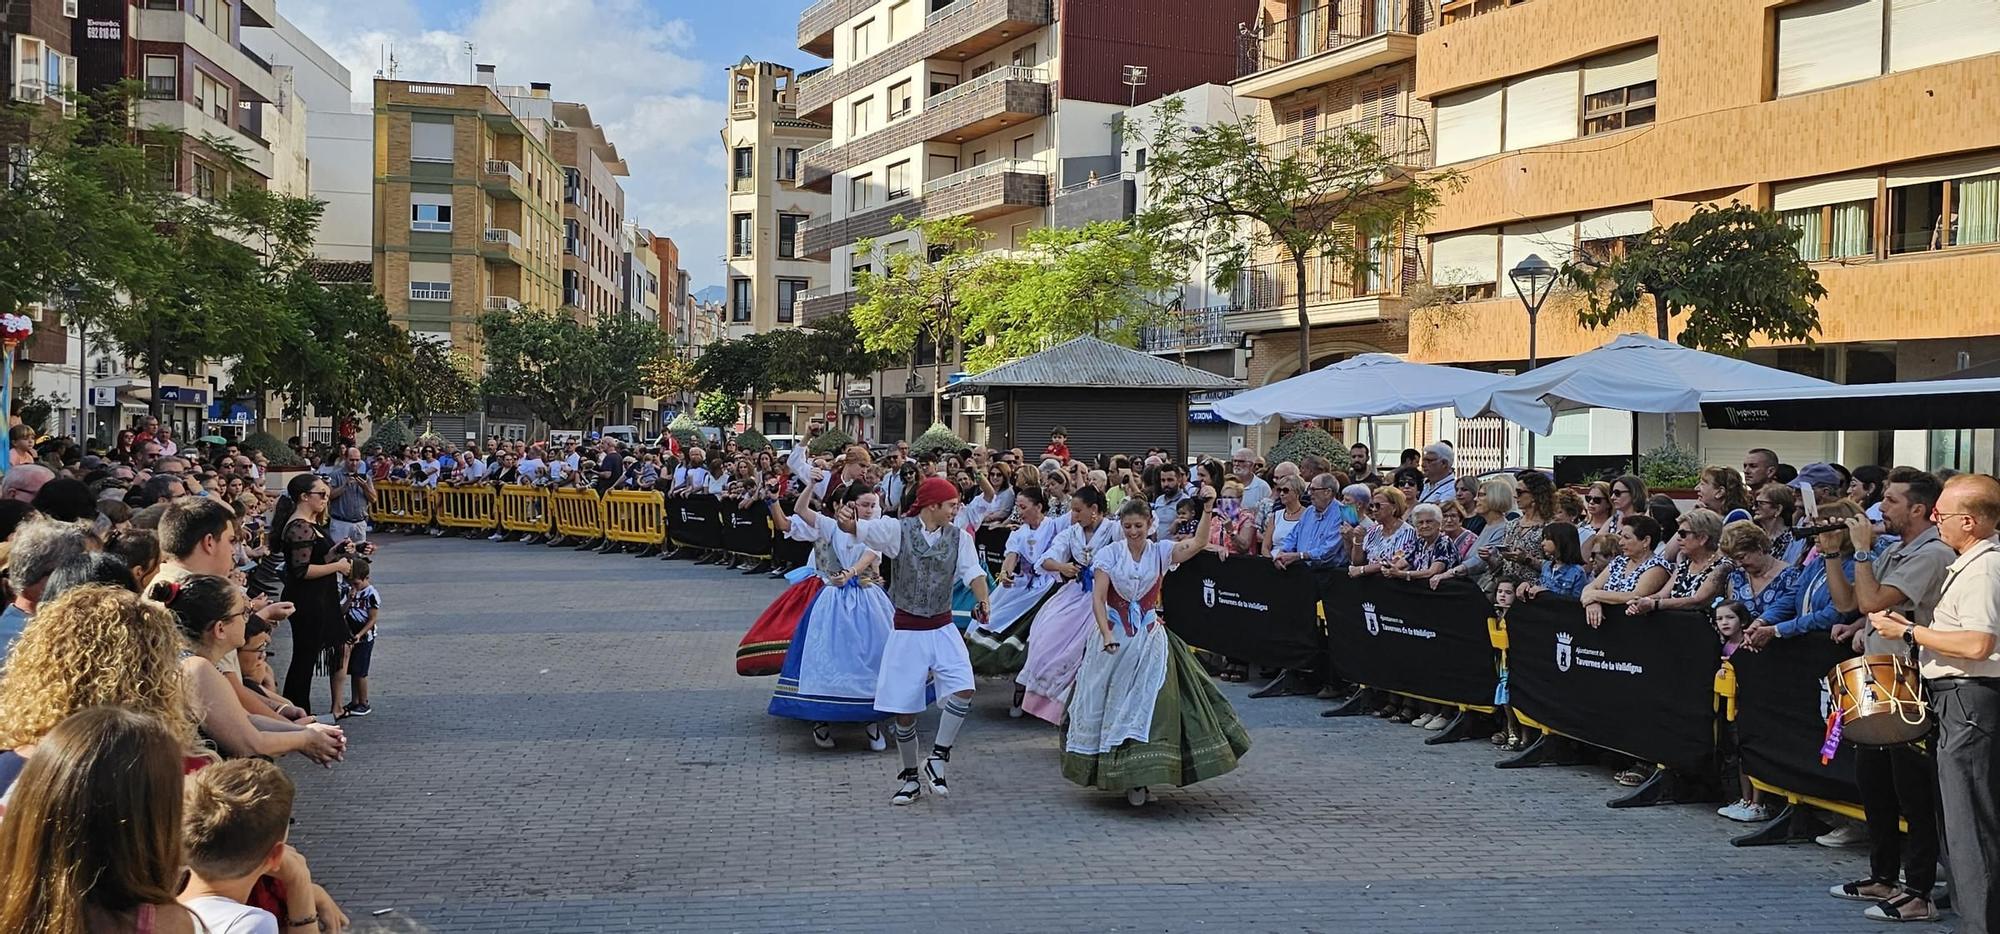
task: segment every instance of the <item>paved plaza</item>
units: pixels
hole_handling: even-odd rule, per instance
[[[1487,742],[1423,747],[1421,731],[1372,719],[1325,720],[1312,698],[1248,700],[1243,685],[1226,685],[1256,744],[1238,771],[1133,810],[1120,798],[1079,788],[1060,778],[1054,730],[1006,715],[1007,683],[985,680],[952,766],[952,798],[891,808],[895,752],[869,753],[857,729],[835,728],[839,749],[815,751],[804,725],[764,715],[771,678],[743,679],[732,671],[736,640],[784,583],[691,565],[508,544],[387,536],[376,566],[385,607],[375,662],[372,717],[348,721],[350,760],[329,770],[287,761],[302,790],[294,839],[362,931],[563,932],[1214,932],[1871,931],[1883,928],[1823,894],[1828,884],[1867,875],[1862,851],[1803,846],[1735,849],[1725,841],[1740,828],[1695,805],[1614,811],[1603,804],[1620,792],[1601,769],[1495,770]]]

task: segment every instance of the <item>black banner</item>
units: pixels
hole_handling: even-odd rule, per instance
[[[1163,582],[1162,609],[1167,626],[1190,645],[1230,657],[1266,666],[1316,670],[1324,664],[1324,638],[1315,616],[1316,584],[1312,573],[1299,565],[1281,571],[1268,558],[1241,555],[1224,560],[1206,550],[1169,573]]]
[[[1714,752],[1714,678],[1720,666],[1720,642],[1705,614],[1692,611],[1665,611],[1634,617],[1610,610],[1599,628],[1590,627],[1578,602],[1545,594],[1532,601],[1516,602],[1507,616],[1510,701],[1522,714],[1556,731],[1588,743],[1694,774],[1708,775]]]
[[[1737,687],[1735,724],[1745,772],[1752,777],[1791,792],[1837,802],[1859,802],[1851,743],[1842,743],[1832,761],[1822,766],[1820,754],[1832,702],[1823,677],[1838,663],[1855,656],[1847,645],[1833,642],[1825,632],[1813,632],[1790,638],[1774,639],[1761,651],[1739,650],[1731,656]]]
[[[1375,576],[1348,578],[1344,574],[1333,579],[1326,600],[1328,646],[1333,670],[1344,679],[1377,688],[1470,706],[1491,706],[1497,685],[1497,658],[1487,626],[1494,607],[1477,585],[1468,579],[1449,580],[1433,591],[1426,583],[1388,580]]]
[[[975,544],[986,567],[990,573],[997,575],[1005,561],[1006,545],[1012,530],[1006,527],[980,526],[974,533]]]
[[[771,521],[768,507],[760,500],[753,500],[752,505],[747,507],[739,506],[740,500],[731,499],[720,515],[726,523],[722,535],[722,547],[729,552],[763,559],[771,557],[773,545]]]
[[[685,496],[669,496],[665,505],[669,537],[676,546],[715,550],[723,547],[724,530],[720,516],[719,501],[712,494],[698,493]]]

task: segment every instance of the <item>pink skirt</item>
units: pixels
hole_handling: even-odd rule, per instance
[[[1047,600],[1035,616],[1028,635],[1028,650],[1023,669],[1016,680],[1026,689],[1021,705],[1025,712],[1055,725],[1062,724],[1077,675],[1096,628],[1091,594],[1074,581],[1061,584],[1058,592]]]

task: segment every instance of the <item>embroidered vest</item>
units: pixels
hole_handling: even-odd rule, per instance
[[[893,606],[913,616],[934,617],[950,611],[961,533],[953,526],[944,526],[936,544],[925,542],[921,518],[902,519],[902,541],[889,588]]]

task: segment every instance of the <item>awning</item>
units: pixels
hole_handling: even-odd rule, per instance
[[[1712,394],[1731,391],[1776,394],[1839,387],[1823,380],[1702,351],[1643,335],[1625,333],[1606,345],[1459,396],[1455,404],[1461,418],[1497,415],[1543,436],[1551,433],[1558,411],[1586,408],[1605,408],[1631,412],[1663,414],[1701,411],[1701,403]]]
[[[1700,404],[1706,426],[1714,428],[1803,431],[1948,429],[2000,427],[2000,377],[1825,386],[1773,392],[1739,391],[1705,393]]]
[[[1497,384],[1508,377],[1460,368],[1408,362],[1390,354],[1368,353],[1316,370],[1235,395],[1215,403],[1214,408],[1222,417],[1239,424],[1258,424],[1274,415],[1293,421],[1396,415],[1450,406],[1459,395]]]

